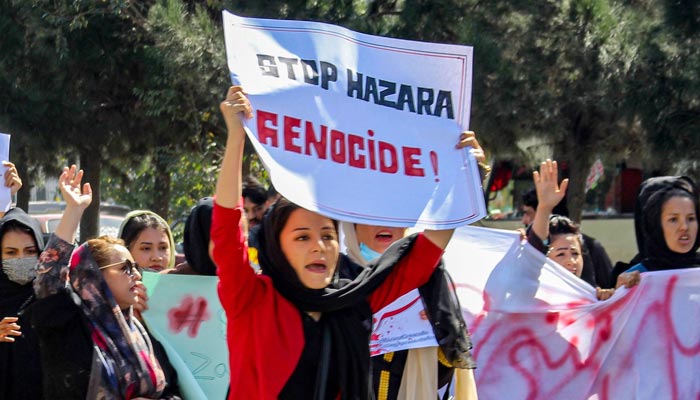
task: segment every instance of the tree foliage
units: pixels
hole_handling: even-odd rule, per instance
[[[585,175],[594,159],[623,159],[630,154],[643,154],[645,162],[662,173],[677,172],[678,168],[700,169],[692,155],[698,150],[700,121],[700,52],[700,8],[698,0],[544,0],[537,2],[515,0],[484,2],[476,0],[272,0],[264,2],[241,0],[56,1],[52,0],[1,0],[0,27],[4,37],[0,42],[0,130],[13,133],[13,156],[25,180],[24,195],[39,171],[54,176],[62,163],[80,161],[100,196],[138,208],[150,208],[172,219],[187,211],[198,198],[212,193],[224,132],[217,105],[228,84],[220,11],[225,8],[243,16],[296,19],[329,22],[370,34],[475,46],[471,126],[490,153],[527,158],[532,156],[515,145],[531,137],[553,146],[553,156],[568,165],[570,183],[569,207],[575,217],[581,213]],[[260,175],[264,173],[249,145],[245,158],[245,170]],[[87,216],[82,232],[95,232],[96,206]]]

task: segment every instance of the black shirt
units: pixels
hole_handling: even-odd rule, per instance
[[[292,400],[305,399],[313,400],[315,393],[323,343],[323,334],[324,320],[322,315],[320,320],[316,321],[305,312],[299,311],[301,315],[303,326],[305,344],[299,361],[294,371],[280,393],[278,398],[283,400],[286,399]],[[335,399],[340,391],[338,380],[337,362],[331,353],[327,376],[326,391],[324,399]]]

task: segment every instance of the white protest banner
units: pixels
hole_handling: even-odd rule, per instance
[[[370,356],[375,356],[405,349],[438,346],[431,325],[424,313],[424,308],[418,290],[414,290],[404,295],[374,314],[370,346]]]
[[[303,207],[340,220],[387,226],[418,226],[442,229],[459,226],[481,219],[486,214],[478,169],[469,151],[455,149],[460,132],[468,128],[472,77],[472,47],[416,42],[365,35],[332,25],[308,22],[243,18],[224,11],[224,26],[229,69],[234,83],[242,85],[254,108],[254,118],[247,122],[247,134],[270,173],[273,184],[281,194]]]
[[[143,280],[148,289],[149,299],[149,309],[143,315],[151,334],[162,343],[168,354],[169,359],[177,371],[179,384],[184,399],[191,400],[224,399],[229,385],[228,350],[226,339],[226,319],[216,291],[218,277],[164,274],[144,272]]]
[[[608,301],[596,301],[594,289],[529,246],[520,243],[519,233],[470,227],[459,228],[445,253],[445,263],[455,282],[457,291],[474,344],[473,353],[479,368],[475,371],[480,399],[697,399],[700,395],[700,381],[697,377],[700,365],[700,270],[696,269],[644,273],[640,285],[632,289],[620,289]],[[407,335],[424,329],[421,325],[411,330],[405,326],[400,334]]]
[[[2,184],[0,187],[0,210],[5,211],[9,210],[11,205],[12,201],[11,189]],[[9,161],[10,139],[12,135],[0,133],[0,161],[4,160]],[[3,174],[7,169],[5,166],[2,170]]]

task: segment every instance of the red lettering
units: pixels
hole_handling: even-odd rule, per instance
[[[311,148],[313,148],[319,159],[327,159],[327,127],[321,124],[321,131],[320,136],[317,140],[315,133],[312,122],[306,120],[305,125],[305,155],[311,155]]]
[[[365,155],[358,155],[356,149],[360,150],[364,150],[363,138],[357,135],[349,134],[348,137],[349,161],[349,165],[353,167],[365,169]]]
[[[257,110],[257,123],[258,139],[261,144],[267,144],[268,139],[269,139],[273,147],[278,147],[278,139],[277,132],[278,118],[277,114],[260,110]]]
[[[300,128],[301,124],[301,120],[293,117],[285,116],[284,119],[284,150],[297,153],[301,153],[301,147],[295,144],[294,145],[294,140],[300,138],[300,132],[296,129]]]
[[[370,164],[370,169],[375,170],[377,169],[376,165],[375,142],[374,140],[370,139],[368,141],[368,149]],[[373,137],[374,133],[372,129],[367,131],[369,137]]]
[[[395,174],[398,170],[398,158],[396,148],[392,145],[386,142],[380,141],[378,143],[378,147],[380,166],[380,172]]]
[[[344,141],[345,134],[338,130],[331,130],[331,159],[335,162],[342,164],[346,163],[345,139]]]
[[[419,167],[420,163],[420,159],[418,158],[421,154],[421,148],[403,147],[402,150],[404,163],[404,167],[405,175],[410,176],[425,176],[424,169]]]
[[[347,134],[340,130],[330,128],[324,125],[315,126],[313,121],[306,121],[292,116],[282,115],[282,122],[280,127],[280,115],[272,112],[256,110],[258,139],[261,144],[279,148],[279,133],[283,134],[283,150],[308,156],[313,156],[323,160],[329,159],[338,164],[346,164],[353,168],[377,170],[382,173],[395,174],[401,169],[406,176],[425,177],[425,169],[422,165],[422,149],[417,147],[396,146],[388,142],[376,140],[374,131],[369,129],[366,136],[355,134]],[[437,175],[436,165],[434,169]]]

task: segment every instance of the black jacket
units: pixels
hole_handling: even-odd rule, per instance
[[[0,399],[7,400],[33,400],[42,398],[41,383],[42,374],[39,353],[38,338],[28,319],[21,310],[33,300],[33,293],[32,282],[22,285],[10,281],[0,268],[0,319],[7,317],[19,317],[18,323],[21,328],[22,335],[14,338],[15,343],[0,343]],[[12,208],[0,220],[0,244],[6,231],[12,226],[18,227],[32,236],[39,251],[43,250],[44,244],[39,225],[34,219],[19,208]]]
[[[35,301],[29,309],[30,320],[39,336],[41,351],[41,361],[45,371],[43,385],[46,398],[55,399],[86,399],[94,351],[87,319],[65,291],[60,293]],[[161,399],[179,399],[179,390],[176,371],[171,365],[161,344],[151,336],[154,351],[164,373],[167,383]]]

